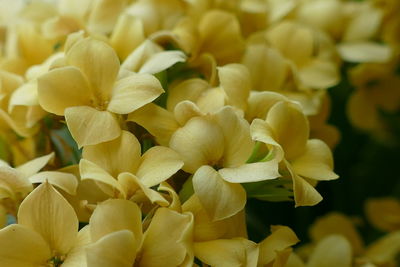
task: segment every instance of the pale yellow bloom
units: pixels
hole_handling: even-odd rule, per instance
[[[114,139],[120,135],[121,131],[116,114],[127,114],[152,101],[163,92],[161,85],[155,77],[147,74],[132,74],[118,80],[118,74],[120,67],[119,61],[113,49],[103,42],[88,38],[76,42],[66,53],[66,66],[56,68],[38,78],[38,95],[40,105],[47,111],[59,115],[64,115],[69,129],[79,147],[96,144]]]
[[[3,266],[23,267],[30,266],[46,266],[48,263],[51,266],[85,266],[85,260],[83,246],[89,240],[86,238],[87,232],[85,228],[78,233],[78,220],[73,209],[65,199],[48,183],[44,183],[32,192],[22,203],[18,212],[18,224],[10,225],[0,230],[0,264]]]

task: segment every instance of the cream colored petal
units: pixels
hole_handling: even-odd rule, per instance
[[[282,90],[285,81],[288,77],[289,69],[288,65],[286,61],[277,49],[270,48],[263,44],[256,44],[254,45],[249,45],[246,49],[246,51],[243,57],[242,62],[248,69],[250,72],[252,84],[252,89],[259,91],[275,91]]]
[[[307,140],[309,136],[309,125],[308,120],[302,111],[299,105],[289,102],[277,102],[270,110],[267,115],[266,121],[272,129],[274,134],[273,138],[281,145],[285,153],[285,158],[289,160],[302,154],[305,149]]]
[[[318,139],[312,139],[307,141],[305,153],[293,160],[291,163],[292,168],[295,173],[304,177],[313,179],[318,180],[330,180],[337,179],[338,175],[333,172],[333,160],[332,153],[328,146],[322,141]]]
[[[142,194],[153,204],[155,203],[160,206],[168,206],[169,202],[158,192],[146,186],[141,182],[139,178],[134,175],[130,173],[121,173],[118,177],[118,181],[125,192],[126,198],[132,201],[136,201],[135,197],[139,196],[141,202],[142,200]],[[137,195],[138,191],[140,193]]]
[[[18,105],[31,106],[39,105],[38,96],[37,86],[37,82],[28,82],[16,89],[11,96],[9,102],[9,104],[8,111],[10,114],[13,109],[13,107]]]
[[[340,82],[340,76],[338,66],[331,62],[319,60],[314,60],[313,62],[300,69],[298,74],[301,81],[305,86],[315,89],[325,89],[333,86]]]
[[[139,248],[142,238],[142,217],[139,207],[134,203],[127,200],[111,199],[98,204],[89,221],[90,229],[90,234],[92,242],[96,242],[103,237],[111,233],[123,230],[127,230],[131,231],[138,246],[135,251]]]
[[[197,105],[199,109],[200,110],[204,113],[214,113],[226,105],[226,95],[224,91],[221,87],[217,87],[215,88],[211,88],[203,92],[199,97],[196,102]]]
[[[365,256],[370,259],[377,264],[384,264],[392,261],[396,261],[396,257],[400,251],[400,231],[396,231],[388,234],[379,239],[373,243],[366,249]]]
[[[140,19],[135,17],[128,14],[122,14],[119,18],[111,35],[110,39],[110,43],[113,47],[120,58],[123,60],[127,58],[129,54],[145,40],[143,29],[143,24]]]
[[[20,193],[24,196],[31,192],[33,188],[32,185],[27,178],[23,176],[17,171],[13,168],[8,166],[0,166],[0,188],[2,192],[2,198],[14,198],[16,193]]]
[[[158,186],[157,190],[162,192],[166,192],[169,196],[169,204],[168,208],[177,212],[182,213],[181,202],[181,201],[178,194],[172,186],[170,186],[167,182],[163,182]]]
[[[391,48],[385,45],[371,42],[350,42],[348,43],[340,43],[337,48],[339,53],[344,60],[351,62],[362,63],[367,62],[382,63],[387,62],[390,58],[392,54]]]
[[[169,147],[179,153],[185,164],[182,169],[187,172],[194,173],[201,165],[214,165],[218,164],[223,154],[224,144],[224,137],[220,127],[215,123],[204,117],[194,117],[187,122],[185,126],[177,130],[171,137]]]
[[[83,149],[82,157],[87,160],[92,162],[99,166],[113,176],[116,177],[123,172],[128,172],[135,173],[139,165],[141,153],[141,147],[139,142],[133,134],[127,131],[121,131],[121,135],[117,138],[111,141],[89,146],[85,146]]]
[[[140,266],[146,266],[153,267],[162,266],[178,266],[184,261],[186,254],[190,252],[190,248],[188,245],[188,238],[191,242],[191,231],[193,223],[193,218],[191,214],[181,214],[166,208],[159,208],[156,212],[144,236],[144,240],[141,252],[141,258],[138,264]]]
[[[53,152],[49,154],[38,158],[36,158],[21,165],[16,168],[19,172],[23,174],[24,177],[28,178],[38,172],[54,158],[54,152]]]
[[[133,51],[126,59],[121,66],[122,68],[127,69],[131,71],[138,72],[143,64],[153,55],[164,50],[161,47],[150,40],[145,40],[142,44]]]
[[[226,93],[228,99],[227,104],[234,106],[240,109],[245,110],[247,106],[247,98],[249,97],[249,93],[251,89],[251,84],[250,73],[248,69],[244,65],[240,64],[230,64],[218,68],[218,74],[220,85]]]
[[[89,31],[94,33],[101,34],[107,34],[111,32],[120,14],[127,5],[127,0],[116,0],[112,1],[104,0],[99,0],[91,3],[90,11],[89,16],[87,19],[87,27]]]
[[[85,159],[81,159],[79,165],[81,179],[82,181],[88,179],[97,181],[108,185],[116,189],[120,192],[123,192],[122,188],[115,178],[113,177],[99,166]]]
[[[254,143],[250,135],[250,127],[248,122],[243,118],[239,117],[233,108],[229,107],[225,107],[215,114],[215,118],[217,123],[221,128],[222,132],[224,136],[224,145],[225,145],[223,157],[223,161],[222,165],[225,167],[236,167],[241,165],[245,163],[250,156],[253,149]]]
[[[65,109],[72,106],[81,106],[90,105],[90,100],[91,94],[87,80],[82,74],[80,70],[74,67],[68,66],[54,69],[43,75],[38,78],[38,97],[41,107],[47,111],[59,115],[64,115]]]
[[[0,230],[0,266],[25,267],[32,267],[43,266],[52,256],[50,249],[47,243],[38,233],[24,226],[16,224],[14,224]]]
[[[177,63],[180,62],[185,62],[187,57],[182,51],[169,50],[171,51],[165,51],[157,53],[150,57],[142,66],[139,71],[139,73],[144,73],[155,74],[165,70]]]
[[[88,145],[93,145],[112,140],[118,137],[122,131],[114,115],[107,111],[100,111],[88,106],[81,106],[79,107],[71,107],[66,109],[65,113],[65,117],[67,124],[72,136],[77,143],[79,148]]]
[[[132,75],[117,81],[113,89],[110,103],[108,105],[107,110],[115,113],[122,114],[127,114],[151,102],[164,92],[164,91],[160,83],[154,76],[146,74],[134,74]]]
[[[87,266],[86,255],[86,249],[85,251],[86,246],[90,244],[92,241],[90,236],[89,227],[90,226],[85,226],[85,227],[81,229],[78,233],[77,237],[77,241],[74,244],[71,250],[69,251],[67,256],[62,264],[62,267],[85,267]]]
[[[271,92],[256,92],[252,91],[250,95],[248,101],[248,107],[245,114],[246,119],[250,122],[252,122],[254,118],[265,119],[268,112],[271,107],[276,103],[280,101],[288,101],[288,99],[283,95],[279,93]]]
[[[310,236],[314,242],[318,242],[330,235],[335,234],[340,235],[346,238],[350,243],[355,254],[363,253],[363,243],[357,229],[351,220],[351,219],[339,213],[331,213],[317,220],[310,228]]]
[[[246,203],[246,193],[242,186],[239,184],[230,183],[223,180],[219,173],[209,166],[203,166],[197,170],[193,177],[193,185],[195,194],[198,196],[200,201],[210,217],[214,221],[224,219],[233,216],[243,209]]]
[[[86,38],[74,44],[67,53],[66,56],[68,64],[72,65],[80,69],[87,79],[90,85],[92,91],[99,102],[104,102],[109,100],[112,88],[118,74],[119,68],[119,60],[114,50],[104,42],[89,38]]]
[[[190,101],[186,100],[185,100],[181,102],[180,102],[175,106],[174,111],[175,118],[177,122],[181,125],[185,125],[191,118],[200,116],[204,116],[205,114],[196,104]],[[217,104],[219,105],[220,108],[221,104]]]
[[[282,251],[294,245],[300,241],[297,237],[295,233],[288,227],[284,226],[271,226],[271,233],[269,236],[259,243],[259,264],[263,265],[263,266],[268,264],[272,262],[277,256],[277,252]]]
[[[304,267],[306,266],[303,261],[298,255],[293,252],[292,252],[288,259],[287,264],[286,262],[286,267]]]
[[[218,172],[224,180],[233,183],[242,183],[255,182],[273,179],[277,178],[281,176],[279,173],[278,167],[279,163],[275,160],[264,162],[258,162],[254,163],[244,164],[238,167],[220,169]]]
[[[123,230],[111,233],[103,237],[96,242],[87,246],[86,248],[87,264],[88,267],[130,267],[134,264],[136,256],[136,252],[137,244],[134,235],[131,231],[127,230]]]
[[[346,41],[357,41],[369,39],[373,38],[378,31],[381,24],[383,13],[381,9],[375,8],[370,7],[366,8],[368,6],[364,4],[364,8],[360,7],[358,12],[354,14],[351,18],[349,23],[346,28],[342,38]]]
[[[236,17],[229,13],[221,10],[212,10],[204,14],[198,26],[200,37],[202,43],[200,51],[204,52],[208,52],[214,55],[214,56],[219,63],[221,65],[232,62],[238,62],[244,49],[244,42],[242,37],[239,23]]]
[[[253,267],[259,266],[257,264],[259,250],[257,244],[249,240],[241,238],[237,238],[235,239],[221,239],[205,242],[199,242],[194,244],[195,254],[201,261],[207,264],[212,266],[227,267],[238,267],[242,266]]]
[[[48,183],[45,183],[40,185],[30,194],[26,197],[20,206],[17,217],[18,217],[18,223],[40,234],[48,244],[52,252],[58,253],[65,255],[72,247],[77,238],[78,228],[78,219],[73,208],[62,195],[58,192]]]
[[[179,127],[179,125],[175,119],[173,114],[162,108],[152,103],[150,103],[135,111],[128,116],[128,121],[132,121],[135,122],[146,129],[148,131],[154,136],[159,144],[167,146],[172,135]]]
[[[350,243],[343,236],[337,235],[331,235],[320,241],[315,248],[308,262],[307,267],[335,267],[339,266],[348,267],[352,266],[352,251]],[[329,251],[329,253],[326,252]]]
[[[32,183],[43,183],[46,181],[55,186],[63,190],[69,194],[72,195],[76,195],[76,191],[78,186],[78,181],[75,175],[68,173],[61,172],[57,171],[43,171],[45,172],[40,172],[34,175],[29,177],[29,181]]]
[[[140,179],[146,187],[151,187],[159,184],[169,178],[179,170],[184,164],[180,157],[178,153],[169,148],[160,146],[156,146],[149,149],[142,157],[140,161],[140,165],[136,173],[136,174]]]
[[[202,92],[208,89],[210,86],[207,81],[197,78],[191,78],[193,79],[188,79],[176,85],[169,88],[168,93],[167,106],[168,110],[174,110],[175,106],[182,101],[187,100],[194,102],[198,99]]]

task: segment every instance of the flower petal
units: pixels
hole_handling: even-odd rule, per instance
[[[93,94],[95,95],[98,101],[105,102],[109,100],[112,88],[119,71],[119,60],[114,50],[104,42],[89,38],[78,41],[78,42],[71,47],[67,53],[66,56],[68,64],[72,65],[80,69],[80,71],[84,74],[88,81]]]
[[[120,136],[114,140],[94,145],[84,147],[82,155],[84,159],[88,160],[99,166],[104,170],[116,178],[121,172],[128,172],[135,173],[139,165],[141,153],[141,147],[139,142],[133,134],[127,131],[122,131]]]
[[[331,235],[320,241],[315,248],[308,262],[307,267],[318,267],[322,266],[333,267],[339,266],[348,267],[352,266],[352,251],[351,246],[347,239],[342,236],[338,235]],[[329,251],[329,253],[325,252]]]
[[[169,148],[160,146],[156,146],[151,148],[142,156],[139,167],[136,174],[143,183],[145,185],[149,187],[159,184],[169,178],[179,170],[184,164],[180,157],[178,153]]]
[[[50,160],[54,158],[54,152],[53,152],[49,154],[38,158],[36,158],[17,167],[16,169],[24,175],[24,177],[28,178],[33,175],[40,171],[44,166],[48,164]]]
[[[278,169],[279,163],[275,160],[264,162],[258,162],[254,163],[244,164],[238,167],[230,168],[223,168],[218,171],[222,178],[226,181],[233,183],[242,183],[255,182],[273,179],[277,178],[281,176]]]
[[[139,73],[144,73],[155,74],[157,73],[165,70],[177,63],[180,62],[185,62],[187,57],[182,51],[169,50],[171,51],[163,51],[155,54],[150,57],[142,66],[139,71]]]
[[[244,266],[253,267],[257,266],[259,250],[257,244],[249,240],[242,238],[236,238],[234,239],[221,239],[205,242],[199,242],[194,244],[195,254],[201,261],[211,266],[227,267],[234,266]]]
[[[82,74],[80,70],[75,67],[68,66],[54,69],[43,75],[38,78],[38,84],[37,86],[39,103],[44,110],[59,115],[64,115],[65,109],[74,106],[86,106],[90,105],[90,100],[91,94],[87,80]]]
[[[203,117],[194,117],[187,122],[185,126],[177,130],[171,137],[169,146],[180,154],[185,163],[182,169],[187,172],[194,173],[201,165],[213,165],[218,163],[223,155],[224,143],[224,137],[220,127],[215,123]]]
[[[86,247],[87,259],[87,267],[130,267],[134,264],[136,256],[136,252],[137,244],[134,235],[131,231],[127,230],[122,230],[120,231],[111,233],[103,237],[96,242],[91,244]]]
[[[193,79],[188,79],[176,85],[169,88],[168,93],[167,106],[168,110],[173,111],[176,105],[184,100],[188,100],[194,102],[198,99],[202,92],[206,91],[210,86],[207,81],[197,78],[191,78]]]
[[[368,42],[349,42],[347,43],[342,43],[338,45],[338,51],[342,58],[347,61],[360,63],[367,62],[383,63],[388,61],[390,59],[392,52],[389,46],[376,43]]]
[[[190,249],[187,244],[188,238],[191,242],[191,234],[193,223],[193,216],[190,214],[183,214],[164,208],[159,208],[156,212],[144,236],[144,240],[141,252],[141,259],[137,266],[150,266],[154,267],[159,266],[179,266],[184,260]]]
[[[194,191],[199,198],[200,201],[210,217],[214,221],[221,220],[233,216],[243,209],[246,203],[246,193],[242,186],[239,184],[230,183],[223,180],[219,173],[209,166],[201,166],[196,172],[193,177],[193,183]]]
[[[154,76],[146,74],[132,74],[132,75],[117,81],[112,92],[111,100],[107,108],[109,111],[120,114],[127,114],[151,102],[164,92],[164,91],[160,83]]]
[[[304,177],[313,179],[318,180],[331,180],[339,178],[333,171],[333,162],[332,153],[327,145],[322,141],[317,139],[307,140],[306,150],[302,155],[291,162],[292,169],[295,173]]]
[[[87,266],[86,255],[86,249],[85,251],[86,246],[90,244],[92,242],[90,237],[89,226],[85,226],[85,227],[81,229],[78,233],[77,238],[77,240],[72,248],[68,253],[67,257],[66,258],[62,264],[62,267],[82,267]]]
[[[384,264],[395,260],[400,250],[400,231],[397,231],[390,233],[379,239],[368,247],[365,253],[365,256],[370,259],[377,264]]]
[[[62,195],[58,192],[48,183],[45,183],[40,185],[30,194],[26,197],[20,206],[17,217],[19,223],[40,234],[48,244],[52,252],[55,252],[64,255],[71,249],[76,239],[78,231],[78,219],[73,208]]]
[[[128,230],[132,232],[134,238],[139,245],[141,244],[142,236],[142,217],[139,207],[134,203],[128,200],[114,199],[110,199],[99,204],[98,204],[89,221],[91,238],[94,243],[101,238],[111,233],[123,230]]]
[[[69,194],[71,195],[75,195],[78,185],[78,181],[75,175],[68,173],[61,172],[57,171],[43,171],[45,172],[40,172],[36,174],[29,177],[29,181],[32,183],[43,183],[46,181],[55,186],[63,190]]]
[[[299,73],[299,77],[303,84],[308,87],[315,89],[325,89],[333,86],[337,84],[340,80],[340,75],[338,72],[338,67],[334,63],[327,61],[318,60],[314,60],[309,64],[300,69]]]
[[[88,145],[93,145],[112,140],[116,138],[120,135],[121,131],[120,127],[115,117],[109,111],[100,111],[88,106],[75,107],[67,108],[65,112],[65,117],[67,124],[72,136],[77,143],[79,148]]]
[[[42,266],[52,257],[50,249],[48,245],[45,241],[39,234],[24,226],[16,224],[13,224],[0,230],[0,266],[27,267],[33,267]]]

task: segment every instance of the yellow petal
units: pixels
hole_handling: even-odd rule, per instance
[[[219,173],[209,166],[203,166],[197,170],[193,177],[193,183],[194,191],[205,209],[212,220],[215,221],[230,217],[236,214],[244,208],[246,201],[246,193],[242,186],[239,184],[230,183],[223,180]]]
[[[136,252],[137,244],[134,236],[132,232],[128,230],[123,230],[111,233],[103,237],[96,242],[87,246],[86,248],[87,262],[87,267],[130,267],[134,264],[136,256]]]
[[[90,11],[87,23],[88,31],[103,34],[107,34],[111,32],[117,20],[119,15],[126,6],[127,1],[123,0],[110,1],[104,0],[100,0],[91,3],[93,4],[90,7]]]
[[[46,181],[55,186],[63,190],[69,194],[74,195],[76,194],[76,192],[78,185],[78,181],[75,175],[68,173],[61,172],[57,171],[43,171],[45,172],[40,172],[34,175],[29,177],[29,181],[32,183],[43,183]]]
[[[90,244],[92,241],[90,237],[89,226],[86,226],[83,228],[78,232],[77,239],[72,248],[69,252],[67,256],[62,264],[63,267],[69,267],[86,266],[86,249],[85,251],[86,246]]]
[[[200,36],[202,43],[200,50],[203,52],[208,52],[212,54],[221,65],[232,62],[238,62],[244,49],[244,44],[240,29],[239,23],[236,17],[229,13],[221,10],[213,10],[206,13],[201,20],[198,27]]]
[[[151,148],[142,156],[139,167],[136,174],[144,184],[149,187],[159,184],[169,178],[179,170],[184,164],[180,157],[176,152],[169,148],[160,146],[156,146]]]
[[[304,177],[313,179],[318,180],[331,180],[339,178],[333,171],[333,161],[332,154],[329,148],[323,141],[316,139],[312,139],[307,141],[306,150],[302,155],[291,162],[292,168],[295,173]]]
[[[119,68],[119,60],[114,50],[104,42],[88,38],[86,38],[74,44],[67,53],[66,57],[68,63],[80,69],[87,79],[93,93],[101,103],[109,100],[112,88],[118,74]]]
[[[41,107],[47,111],[59,115],[64,115],[65,109],[72,106],[81,106],[90,105],[90,98],[91,94],[87,80],[82,74],[80,70],[74,67],[68,66],[54,69],[43,75],[38,78],[38,97]]]
[[[45,165],[47,165],[50,160],[54,157],[54,152],[53,152],[49,154],[32,160],[21,165],[16,168],[18,171],[22,173],[24,177],[28,178],[33,175],[40,171]]]
[[[218,68],[218,74],[220,82],[220,85],[224,90],[228,98],[228,105],[231,105],[243,110],[245,110],[247,106],[247,100],[251,87],[250,73],[248,69],[244,65],[240,64],[230,64]]]
[[[299,77],[302,83],[306,86],[312,88],[319,89],[323,89],[331,87],[337,84],[340,80],[340,75],[337,67],[334,63],[326,61],[318,60],[314,60],[309,64],[302,68],[299,72]]]
[[[339,266],[348,267],[352,266],[352,249],[350,243],[343,236],[337,235],[332,235],[325,238],[318,243],[313,252],[308,262],[307,266],[312,267],[335,267]],[[329,253],[325,252],[329,251]]]
[[[152,103],[150,103],[135,111],[128,116],[128,121],[132,121],[142,126],[154,136],[159,144],[167,146],[169,142],[171,136],[179,127],[179,126],[172,113]]]
[[[278,93],[272,92],[253,92],[252,91],[248,100],[248,108],[246,111],[245,117],[249,122],[256,118],[263,119],[265,119],[268,112],[272,106],[276,103],[280,101],[288,101],[288,99],[283,95]]]
[[[188,214],[180,214],[166,208],[159,208],[156,212],[151,222],[151,223],[144,236],[144,240],[141,252],[141,258],[138,264],[140,266],[155,266],[153,267],[162,266],[179,266],[184,260],[189,249],[186,238],[191,238],[191,232],[193,221],[192,215]]]
[[[194,117],[187,122],[185,126],[177,130],[171,137],[169,146],[174,150],[178,152],[185,163],[182,169],[187,172],[194,173],[201,165],[216,165],[220,160],[223,154],[224,144],[224,137],[220,127],[213,122],[202,117]]]
[[[194,103],[190,101],[186,100],[180,102],[175,106],[174,110],[175,120],[181,125],[185,125],[191,118],[199,116],[204,116],[205,112],[201,111],[199,107]],[[219,109],[224,105],[220,102],[215,105],[218,106],[218,110]],[[211,103],[211,107],[215,106]]]
[[[38,99],[37,82],[28,82],[21,86],[13,92],[10,98],[9,103],[8,111],[10,114],[12,110],[14,106],[20,105],[24,105],[29,106],[39,105]]]
[[[215,116],[216,122],[221,128],[222,132],[224,136],[224,148],[223,161],[222,165],[225,167],[236,167],[242,165],[250,156],[253,149],[254,143],[250,135],[250,127],[248,122],[244,119],[238,116],[235,112],[233,108],[229,107],[223,107]]]
[[[132,74],[132,75],[117,81],[112,91],[111,101],[108,105],[107,110],[115,113],[122,114],[127,114],[151,102],[164,92],[160,83],[154,76],[146,74]]]
[[[88,179],[94,180],[108,185],[116,189],[120,192],[123,192],[122,188],[115,178],[113,177],[99,166],[85,159],[81,159],[79,165],[81,179],[82,181]]]
[[[347,43],[342,43],[338,45],[338,51],[342,58],[347,61],[360,63],[367,62],[371,62],[382,63],[386,62],[390,59],[392,52],[389,46],[381,44],[369,42],[351,42]]]
[[[383,13],[381,9],[375,8],[371,5],[365,5],[363,6],[358,6],[358,12],[353,14],[347,26],[342,38],[346,41],[357,41],[369,39],[373,38],[378,31],[381,24],[382,17]]]
[[[220,109],[226,105],[226,95],[224,91],[221,87],[217,87],[215,88],[211,88],[202,93],[196,101],[197,105],[202,112],[207,113],[212,113],[216,112]]]
[[[120,136],[114,140],[98,144],[97,145],[85,146],[82,154],[83,158],[94,163],[113,176],[116,177],[123,172],[128,172],[135,173],[139,165],[141,153],[141,147],[139,142],[133,134],[127,131],[122,131]]]
[[[88,106],[81,106],[79,107],[70,107],[65,110],[65,117],[67,124],[72,136],[77,143],[79,148],[80,147],[88,145],[93,145],[112,140],[116,138],[120,135],[121,131],[120,127],[115,117],[109,111],[100,111]]]
[[[43,183],[25,198],[20,207],[17,215],[19,224],[25,226],[41,235],[47,243],[52,251],[65,255],[71,248],[76,240],[78,229],[78,219],[73,208],[62,195],[58,192],[48,183]]]
[[[0,166],[0,182],[1,198],[10,198],[14,199],[17,193],[21,193],[24,196],[31,192],[33,188],[32,185],[27,178],[20,175],[20,173],[11,167],[7,166]]]
[[[144,73],[155,74],[165,70],[177,63],[180,62],[185,62],[186,60],[186,55],[181,51],[169,50],[171,51],[165,51],[157,53],[153,55],[145,62],[141,68],[140,67],[139,73]]]
[[[113,47],[121,59],[123,60],[127,58],[129,54],[145,40],[143,29],[143,25],[141,20],[135,17],[128,14],[121,14],[113,31],[110,38],[110,42]]]
[[[134,72],[138,72],[143,64],[154,54],[162,51],[161,47],[150,40],[146,40],[130,54],[123,63],[121,67],[124,69],[126,69]]]
[[[265,162],[260,162],[245,164],[235,168],[223,168],[218,171],[224,180],[233,183],[240,183],[255,182],[273,179],[277,178],[281,176],[278,170],[279,164],[276,160],[273,160]]]
[[[284,226],[271,226],[271,232],[272,232],[269,236],[259,243],[260,252],[259,255],[259,264],[266,265],[273,261],[277,256],[276,252],[282,251],[294,245],[300,241],[297,237],[295,233],[288,227]]]
[[[14,224],[0,230],[0,266],[25,267],[32,267],[43,266],[52,256],[49,246],[43,238],[39,234],[24,226],[16,224]]]
[[[375,227],[381,230],[386,231],[393,231],[400,230],[400,201],[394,198],[388,197],[383,198],[368,199],[365,206],[365,212],[369,222]]]
[[[187,100],[194,102],[198,99],[202,92],[208,89],[210,86],[205,80],[197,78],[191,78],[193,79],[188,79],[176,85],[171,87],[168,92],[167,106],[168,110],[174,110],[175,106],[182,101]]]
[[[221,239],[212,241],[195,243],[194,245],[195,253],[196,257],[206,264],[213,266],[229,267],[233,266],[237,267],[242,266],[255,267],[257,266],[258,256],[259,250],[257,244],[249,240],[241,238],[234,239]]]
[[[301,108],[296,104],[288,102],[278,102],[269,110],[266,121],[272,129],[274,134],[273,138],[281,145],[285,153],[285,158],[289,160],[302,154],[305,149],[307,140],[309,135],[309,125],[306,117],[301,110]]]
[[[89,221],[90,227],[90,233],[92,241],[95,242],[101,238],[111,233],[123,230],[127,230],[131,231],[136,242],[140,245],[142,238],[142,217],[139,207],[134,203],[127,200],[111,199],[98,204]]]
[[[400,250],[400,231],[396,231],[388,234],[379,239],[368,247],[365,253],[365,256],[370,259],[377,264],[384,264],[390,262],[395,262],[398,254]]]
[[[332,234],[337,234],[345,237],[349,241],[352,246],[354,253],[357,254],[362,253],[363,249],[363,244],[360,236],[352,221],[348,218],[341,214],[337,213],[332,213],[330,214],[318,219],[310,229],[310,237],[316,242],[317,242],[328,236]]]

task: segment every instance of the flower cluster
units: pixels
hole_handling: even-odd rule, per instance
[[[270,201],[292,201],[294,206],[314,206],[323,199],[315,187],[319,182],[337,179],[333,166],[332,151],[340,137],[338,130],[326,122],[330,112],[330,100],[326,90],[342,81],[340,69],[344,64],[360,63],[349,71],[350,80],[357,88],[348,104],[349,119],[358,127],[384,133],[387,126],[381,124],[379,109],[396,112],[400,107],[399,77],[395,74],[399,59],[399,6],[396,1],[380,0],[357,2],[334,0],[81,0],[36,1],[0,1],[0,157],[0,252],[0,266],[205,266],[304,266],[292,248],[299,240],[290,228],[279,225],[271,227],[270,235],[257,244],[247,238],[245,209],[248,198]],[[345,254],[340,263],[331,258],[333,266],[350,266],[352,255],[343,250],[352,246],[344,238],[333,236],[319,242],[307,266],[320,266],[321,253],[333,243],[340,247],[334,252]],[[385,229],[398,228],[397,222],[383,221],[371,213],[372,220]],[[366,254],[371,263],[380,263],[380,258],[370,257]]]

